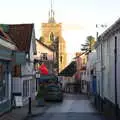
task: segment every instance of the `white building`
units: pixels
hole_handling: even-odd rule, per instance
[[[12,85],[11,87],[12,79],[12,71],[11,67],[12,59],[12,52],[16,50],[17,48],[12,41],[9,36],[5,33],[3,28],[1,27],[4,27],[7,31],[7,27],[6,26],[2,26],[1,24],[0,33],[0,115],[10,110],[12,106],[11,103],[12,95],[11,97],[12,87],[11,89]]]
[[[95,74],[96,70],[96,51],[95,50],[93,51],[90,53],[89,52],[88,58],[86,70],[86,80],[91,82],[92,80],[91,72],[93,72],[94,76],[96,73]]]
[[[28,103],[28,98],[30,95],[32,99],[35,99],[36,86],[36,82],[34,72],[34,57],[33,57],[36,51],[35,42],[35,34],[34,25],[32,24],[14,24],[12,25],[8,25],[8,31],[7,33],[13,41],[17,47],[17,51],[14,52],[14,55],[12,63],[13,69],[12,75],[13,79],[12,84],[12,94],[17,95],[19,95],[18,94],[22,96],[23,105]]]
[[[117,76],[116,82],[117,80],[117,87],[116,85],[117,91],[117,102],[119,109],[120,107],[120,73],[120,46],[120,19],[118,19],[115,23],[102,34],[98,37],[98,40],[96,44],[97,59],[96,64],[96,72],[98,87],[97,91],[98,95],[100,95],[101,100],[103,100],[105,102],[103,106],[103,110],[106,105],[108,110],[108,111],[112,111],[112,109],[111,105],[114,106],[116,104],[115,99],[116,98],[115,95],[115,38],[117,42],[116,50],[117,52],[116,57],[117,55],[117,62],[116,60],[117,68]]]
[[[49,72],[49,74],[55,73],[54,72],[54,66],[56,65],[54,65],[56,57],[55,54],[54,50],[43,43],[39,40],[36,40],[36,49],[37,53],[38,54],[34,55],[34,58],[36,62],[35,65],[36,63],[36,67],[37,67],[43,63],[43,61],[46,66]]]

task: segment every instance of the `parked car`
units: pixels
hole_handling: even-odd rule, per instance
[[[45,100],[50,100],[61,101],[62,103],[63,99],[63,94],[62,90],[60,86],[55,84],[51,84],[47,86],[45,96]]]
[[[58,77],[55,75],[50,74],[48,75],[41,75],[38,80],[38,84],[45,82],[47,84],[54,83],[58,83]]]

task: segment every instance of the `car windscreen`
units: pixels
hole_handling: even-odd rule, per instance
[[[59,91],[60,90],[59,87],[53,86],[49,86],[47,89],[47,91],[51,92],[55,91]]]

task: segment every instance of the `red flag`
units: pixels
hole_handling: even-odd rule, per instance
[[[48,70],[45,64],[42,64],[39,68],[41,74],[44,75],[48,75]]]

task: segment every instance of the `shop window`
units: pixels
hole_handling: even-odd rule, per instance
[[[13,75],[12,73],[13,77],[19,77],[21,74],[21,66],[19,65],[14,65],[13,70]]]
[[[7,82],[6,84],[7,80],[6,82],[7,79],[7,75],[6,77],[7,71],[5,73],[5,68],[6,66],[2,64],[0,64],[0,101],[4,100],[5,98],[7,93],[6,92],[6,86]]]
[[[2,81],[3,71],[3,67],[4,66],[0,65],[0,83]]]

